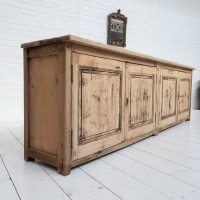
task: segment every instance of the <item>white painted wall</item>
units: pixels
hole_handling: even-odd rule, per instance
[[[73,34],[104,43],[106,43],[107,31],[107,15],[112,12],[116,12],[119,7],[128,18],[127,37],[127,49],[132,50],[184,64],[192,65],[198,67],[194,74],[192,107],[197,108],[197,86],[200,85],[200,0],[118,0],[59,0],[0,0],[0,121],[23,120],[23,60],[22,49],[20,49],[20,44],[26,42],[69,34]]]

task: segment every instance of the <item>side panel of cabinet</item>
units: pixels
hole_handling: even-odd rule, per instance
[[[155,110],[156,90],[155,92],[156,86],[156,67],[152,67],[146,66],[127,63],[126,66],[126,103],[125,120],[125,124],[126,129],[125,134],[125,138],[128,139],[136,137],[147,133],[151,131],[155,130]]]
[[[64,68],[63,61],[63,54],[61,50],[59,53],[54,55],[39,56],[29,57],[29,89],[29,100],[28,104],[29,108],[29,138],[29,147],[42,152],[48,153],[53,155],[57,155],[58,149],[58,141],[60,136],[63,132],[63,103],[64,105],[63,92],[64,79],[63,72]],[[35,50],[30,51],[30,56],[38,51]],[[47,52],[47,49],[44,50]]]
[[[176,122],[177,114],[177,103],[178,75],[178,71],[175,71],[170,69],[164,68],[160,68],[159,87],[160,94],[159,101],[160,106],[159,113],[159,122],[158,124],[159,128],[164,128],[164,127],[174,123]]]
[[[124,139],[124,106],[125,68],[125,64],[122,62],[74,53],[73,54],[72,59],[73,65],[72,102],[73,127],[72,144],[73,153],[72,154],[72,159],[75,160],[97,152],[122,142]]]
[[[179,72],[179,76],[178,93],[178,120],[187,119],[185,118],[190,118],[190,110],[191,104],[190,106],[191,100],[191,73],[181,72]]]

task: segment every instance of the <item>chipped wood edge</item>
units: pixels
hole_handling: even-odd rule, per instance
[[[25,43],[21,45],[22,48],[26,48],[40,46],[48,44],[50,44],[58,42],[70,42],[76,44],[83,45],[85,46],[103,50],[116,53],[118,54],[125,55],[141,59],[143,59],[169,65],[174,66],[181,68],[193,70],[196,68],[182,64],[179,64],[175,62],[169,61],[164,59],[158,58],[140,53],[117,47],[113,47],[113,46],[94,41],[87,39],[82,38],[77,36],[71,35],[67,35],[65,36],[64,36],[48,39],[36,41],[28,43]]]
[[[137,137],[130,140],[124,141],[123,142],[108,148],[101,151],[99,151],[88,156],[81,158],[77,160],[74,160],[72,163],[72,167],[75,167],[79,165],[95,159],[107,154],[111,153],[118,150],[133,144],[154,134],[155,130],[152,131],[147,133],[143,135]]]

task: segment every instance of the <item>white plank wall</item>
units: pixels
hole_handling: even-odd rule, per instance
[[[30,162],[28,163],[23,160],[23,122],[10,122],[0,123],[0,199],[7,200],[36,200],[44,199],[61,200],[67,199],[78,200],[120,200],[133,200],[149,200],[155,199],[164,200],[171,199],[180,200],[184,199],[193,200],[200,200],[200,125],[199,121],[200,117],[200,111],[192,110],[192,117],[190,122],[184,122],[162,132],[157,136],[146,139],[130,146],[78,167],[74,168],[69,176],[65,177],[58,174],[54,168],[39,162]]]
[[[200,107],[200,102],[198,102],[200,90],[200,55],[200,0],[100,0],[102,1],[83,0],[0,0],[0,96],[0,122],[8,121],[23,120],[23,51],[20,47],[21,43],[65,35],[72,34],[97,41],[98,42],[107,43],[107,15],[120,9],[122,13],[128,16],[126,49],[133,50],[142,53],[176,62],[193,66],[198,69],[194,71],[193,80],[192,107],[196,108]]]

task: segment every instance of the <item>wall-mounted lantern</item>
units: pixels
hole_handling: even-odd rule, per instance
[[[118,13],[112,13],[108,15],[108,33],[107,44],[123,47],[127,46],[126,45],[126,33],[127,17],[126,17],[122,14],[121,13],[120,9],[116,12]]]

